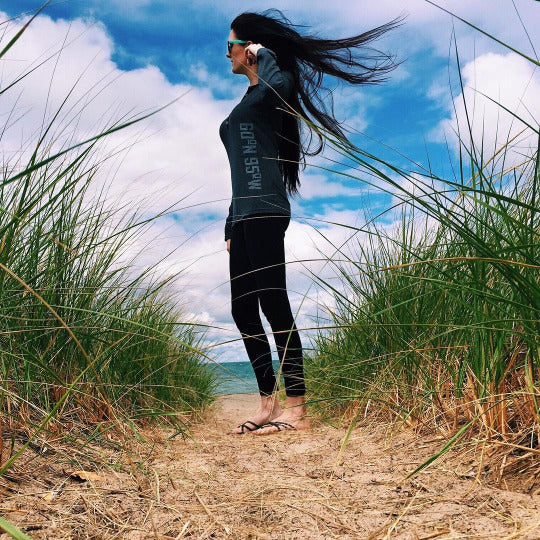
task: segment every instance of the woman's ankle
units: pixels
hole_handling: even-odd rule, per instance
[[[284,409],[288,410],[295,415],[302,416],[307,414],[307,410],[305,402],[305,394],[300,396],[287,396],[285,404]]]
[[[270,412],[280,407],[280,405],[277,397],[277,393],[269,395],[261,395],[261,410]]]

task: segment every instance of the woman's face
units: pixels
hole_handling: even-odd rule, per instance
[[[245,47],[248,45],[246,44],[233,43],[230,54],[228,50],[226,55],[230,60],[232,64],[232,72],[236,74],[246,74],[245,65],[246,67]],[[239,39],[233,30],[231,29],[228,40],[234,40]]]

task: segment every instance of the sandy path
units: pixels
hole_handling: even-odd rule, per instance
[[[512,536],[516,531],[540,522],[540,493],[533,496],[480,486],[472,478],[454,473],[444,461],[412,480],[402,481],[403,477],[441,446],[441,441],[415,441],[412,434],[400,436],[385,444],[385,431],[359,428],[353,434],[340,462],[336,462],[345,430],[317,424],[310,432],[287,432],[265,437],[224,435],[225,430],[241,422],[248,411],[255,409],[259,400],[256,394],[221,397],[207,424],[199,426],[194,433],[197,443],[178,441],[172,445],[165,460],[159,466],[167,468],[184,493],[194,495],[199,504],[198,512],[184,514],[195,537],[213,534],[213,538],[226,537],[228,532],[235,538],[491,538],[540,538],[540,526],[528,533]]]
[[[316,423],[310,432],[286,432],[264,437],[226,435],[225,431],[245,418],[246,412],[256,407],[258,395],[221,396],[206,422],[193,428],[194,439],[177,438],[167,442],[162,432],[153,434],[158,443],[152,448],[143,444],[137,453],[140,459],[132,474],[101,471],[106,480],[64,488],[51,502],[27,492],[25,497],[11,495],[0,502],[0,507],[18,506],[19,510],[4,516],[20,526],[28,525],[30,517],[22,511],[31,505],[35,511],[31,523],[39,523],[31,538],[270,538],[275,539],[314,538],[398,538],[402,539],[455,538],[540,538],[540,494],[528,495],[480,485],[474,480],[473,464],[444,459],[411,481],[402,478],[441,446],[441,442],[404,433],[387,442],[383,428],[356,428],[339,463],[337,459],[345,430]]]

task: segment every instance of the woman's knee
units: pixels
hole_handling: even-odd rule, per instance
[[[267,294],[261,295],[260,302],[262,312],[270,323],[290,325],[290,322],[292,318],[292,313],[287,293],[283,290],[272,290],[270,291],[266,291]]]
[[[261,324],[260,315],[259,316],[258,305],[256,310],[252,308],[249,304],[235,303],[233,301],[231,312],[232,317],[236,324],[239,329],[246,328],[253,325]]]
[[[231,313],[232,317],[238,327],[244,320],[245,318],[245,310],[243,310],[241,306],[237,306],[233,304],[232,306]]]

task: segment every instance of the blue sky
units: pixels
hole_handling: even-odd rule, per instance
[[[351,105],[361,108],[366,124],[365,133],[368,137],[380,140],[419,163],[426,165],[428,155],[433,167],[442,174],[448,173],[448,150],[442,142],[433,140],[432,129],[450,115],[449,102],[431,98],[427,89],[438,79],[452,72],[454,91],[459,94],[455,72],[455,56],[451,48],[452,23],[458,26],[458,46],[468,47],[470,35],[481,53],[481,42],[491,50],[503,52],[503,48],[486,39],[428,3],[419,0],[412,2],[386,2],[391,8],[381,7],[379,15],[371,2],[332,2],[333,9],[317,3],[314,9],[296,6],[294,2],[242,2],[242,10],[260,11],[272,7],[278,7],[297,24],[302,24],[321,34],[347,36],[353,28],[360,32],[399,15],[407,16],[404,26],[379,42],[379,48],[395,55],[404,64],[390,76],[390,81],[378,86],[350,87],[344,91],[355,92],[359,99]],[[54,19],[83,19],[102,22],[115,44],[111,58],[120,70],[131,70],[151,64],[158,67],[170,83],[185,83],[209,87],[215,100],[232,99],[242,94],[247,84],[247,78],[230,74],[230,65],[224,55],[230,21],[239,13],[238,2],[197,2],[157,0],[54,0],[43,13]],[[486,3],[481,0],[443,2],[439,3],[496,34],[502,22],[507,21],[514,30],[509,36],[524,44],[525,34],[510,0],[490,2],[495,12],[490,17],[469,5]],[[428,32],[425,41],[415,46],[411,36],[419,31],[415,20],[419,7],[432,15],[425,20],[435,25],[437,44]],[[0,9],[12,16],[36,9],[42,2],[34,0],[0,1]],[[404,165],[405,161],[364,137],[354,134],[350,139],[370,151]],[[343,23],[344,13],[355,5],[367,8],[371,12],[367,18],[372,24],[363,23],[361,18],[353,25]],[[531,10],[532,1],[522,0],[516,4],[533,38],[538,37],[531,18],[526,16]],[[201,63],[223,84],[202,83],[193,67]],[[335,87],[336,80],[327,76],[326,83],[331,88]],[[338,119],[347,120],[343,111],[338,109]],[[347,207],[347,199],[335,201]],[[462,57],[469,58],[472,51],[466,51]],[[327,20],[334,13],[335,21]],[[468,37],[460,42],[460,35]]]
[[[115,45],[112,60],[123,70],[130,70],[152,64],[158,67],[171,83],[201,84],[189,69],[194,64],[202,60],[209,71],[229,83],[225,86],[218,85],[210,86],[215,99],[235,98],[247,84],[247,78],[230,74],[230,65],[225,56],[225,41],[228,35],[230,22],[238,12],[238,3],[226,3],[218,10],[213,2],[131,1],[69,0],[53,3],[44,11],[49,17],[69,19],[87,17],[103,22]],[[400,50],[389,39],[380,41],[380,48],[392,53],[403,62],[403,68],[391,75],[389,81],[383,85],[362,87],[362,103],[368,123],[367,135],[380,139],[416,160],[423,159],[427,150],[434,161],[444,164],[446,157],[439,145],[423,140],[434,125],[448,113],[445,106],[427,97],[424,85],[419,85],[419,79],[426,81],[445,69],[448,59],[434,54],[431,45],[421,51]],[[313,30],[322,32],[318,26],[324,16],[311,13],[309,9],[293,10],[279,6],[295,23],[312,26]],[[41,3],[34,0],[18,0],[14,10],[14,2],[1,0],[0,9],[12,15],[34,9]],[[242,4],[242,9],[259,11],[277,5],[269,2],[247,2]],[[369,149],[376,149],[367,140],[358,137],[354,140],[362,143]],[[337,82],[328,76],[326,84],[333,88]],[[415,77],[402,78],[404,70],[414,73]],[[408,13],[406,7],[395,11],[395,15]],[[368,25],[359,25],[358,32],[369,29]],[[407,32],[399,29],[396,34],[402,36]],[[451,37],[447,27],[443,30]],[[380,22],[390,19],[381,17]]]
[[[383,85],[355,87],[327,79],[325,85],[334,90],[336,119],[352,123],[363,133],[350,136],[353,143],[401,167],[411,167],[403,155],[426,167],[428,162],[439,175],[452,175],[450,161],[456,161],[456,147],[452,132],[456,120],[464,121],[451,37],[455,30],[466,85],[503,100],[512,109],[522,101],[533,114],[536,110],[531,93],[538,88],[538,72],[530,72],[520,58],[423,0],[378,0],[285,2],[215,0],[204,2],[153,0],[54,0],[3,64],[2,81],[7,79],[9,70],[25,70],[41,50],[56,50],[68,33],[73,43],[60,55],[50,99],[64,95],[71,82],[88,66],[88,86],[106,76],[121,75],[120,82],[95,100],[106,106],[140,110],[159,106],[189,89],[191,93],[148,125],[144,141],[134,146],[115,174],[111,195],[131,194],[133,201],[152,213],[185,196],[184,206],[199,205],[158,221],[156,232],[160,238],[156,254],[147,248],[139,259],[140,266],[151,264],[159,253],[176,250],[160,269],[165,273],[186,267],[185,277],[179,286],[193,316],[228,330],[216,339],[229,339],[236,334],[228,308],[228,263],[222,233],[230,196],[230,182],[225,153],[218,135],[218,126],[246,90],[247,78],[232,74],[225,54],[230,22],[239,12],[279,8],[295,23],[309,26],[301,31],[317,33],[321,37],[343,37],[358,34],[401,15],[407,15],[404,25],[379,41],[377,47],[396,56],[403,63]],[[356,181],[310,167],[302,177],[302,197],[292,201],[293,222],[287,233],[289,296],[304,325],[320,307],[319,299],[302,303],[303,296],[314,288],[299,260],[318,257],[325,248],[313,227],[323,230],[332,243],[345,242],[347,233],[333,224],[320,229],[325,221],[361,225],[363,208],[375,213],[391,205],[392,197]],[[539,26],[532,22],[540,19],[540,3],[533,0],[442,0],[438,3],[527,53],[540,52]],[[44,103],[52,67],[47,66],[30,82],[17,106],[26,111],[19,131],[4,139],[4,149],[32,129],[32,117]],[[40,0],[0,0],[0,11],[10,17],[38,8]],[[490,130],[500,121],[490,108],[478,101],[478,115]],[[86,111],[88,131],[104,115],[94,104]],[[240,359],[243,348],[237,343],[223,353],[223,359]],[[325,156],[332,157],[331,151],[310,161],[328,167]],[[8,25],[8,33],[23,23],[17,18]],[[521,93],[519,81],[527,81],[528,94]],[[4,99],[3,114],[16,97]],[[516,8],[525,23],[528,37],[517,15]],[[321,292],[322,299],[331,304],[329,295]],[[390,227],[393,217],[385,218]]]

